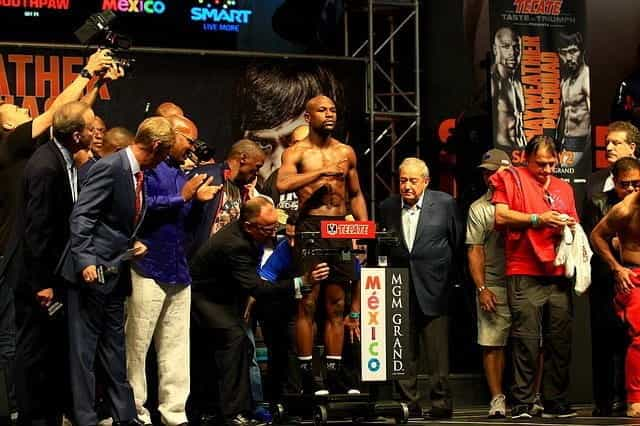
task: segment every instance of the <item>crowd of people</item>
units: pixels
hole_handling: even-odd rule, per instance
[[[354,149],[334,137],[338,115],[335,101],[319,88],[304,99],[274,160],[259,142],[268,131],[245,132],[221,161],[197,157],[198,127],[178,105],[165,101],[132,132],[95,115],[92,108],[101,84],[118,80],[123,74],[106,50],[93,53],[82,72],[38,118],[10,103],[0,103],[0,171],[2,178],[0,293],[0,360],[18,425],[96,425],[109,416],[115,425],[152,424],[156,414],[163,425],[259,425],[270,420],[260,401],[279,401],[286,395],[360,394],[359,363],[346,355],[357,349],[360,332],[359,270],[366,260],[355,255],[354,241],[317,238],[322,220],[367,220],[370,213],[360,186]],[[449,301],[452,281],[466,264],[477,293],[477,342],[483,349],[483,363],[491,398],[488,417],[506,417],[508,393],[512,419],[576,416],[568,401],[572,337],[572,292],[590,292],[595,416],[626,415],[640,418],[640,318],[636,318],[640,261],[638,206],[640,202],[640,131],[628,122],[616,121],[607,130],[607,158],[611,167],[592,174],[580,218],[572,186],[553,175],[560,158],[555,139],[536,135],[525,146],[526,165],[515,167],[505,152],[492,148],[479,162],[488,191],[470,206],[465,221],[452,195],[431,189],[428,165],[418,158],[405,158],[398,167],[399,191],[377,205],[378,228],[396,233],[399,244],[389,248],[388,264],[410,270],[410,338],[406,376],[394,383],[397,396],[408,404],[411,415],[432,420],[453,416],[453,399],[449,378]],[[268,367],[264,382],[256,360],[256,322],[268,348]],[[426,395],[417,381],[421,356],[426,360],[432,389]],[[507,345],[511,346],[513,378],[509,393],[503,388]],[[316,341],[323,341],[322,359],[313,356]]]

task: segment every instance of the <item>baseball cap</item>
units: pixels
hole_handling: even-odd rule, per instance
[[[493,171],[494,171],[503,166],[511,166],[511,162],[508,155],[503,151],[499,149],[491,149],[485,153],[482,157],[482,163],[478,167]]]

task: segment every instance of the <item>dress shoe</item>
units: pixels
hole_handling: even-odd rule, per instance
[[[433,407],[430,409],[425,411],[423,414],[424,419],[447,419],[452,417],[452,409],[450,409],[439,407]]]

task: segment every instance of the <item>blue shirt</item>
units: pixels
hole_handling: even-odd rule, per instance
[[[191,201],[185,202],[181,194],[182,189],[187,179],[176,163],[170,159],[158,165],[155,169],[145,172],[146,203],[147,209],[143,224],[138,238],[148,247],[148,252],[143,258],[133,263],[133,268],[144,277],[151,278],[162,284],[172,284],[187,285],[191,283],[185,248],[188,243],[188,234],[186,230],[186,219],[191,207]]]
[[[274,283],[279,280],[285,279],[290,277],[293,271],[293,252],[288,240],[285,238],[278,244],[271,255],[261,267],[258,267],[258,272],[262,279],[269,282]],[[359,276],[361,268],[360,262],[356,258],[356,276]]]

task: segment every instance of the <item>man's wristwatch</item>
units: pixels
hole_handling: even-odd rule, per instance
[[[483,292],[483,291],[487,290],[487,288],[484,284],[483,286],[477,288],[478,295],[479,294]]]
[[[85,68],[83,68],[80,72],[80,76],[84,78],[91,79],[92,79],[93,76],[91,72]]]
[[[536,214],[531,214],[530,219],[531,224],[533,228],[537,228],[538,227],[540,223],[540,219],[538,215]]]

